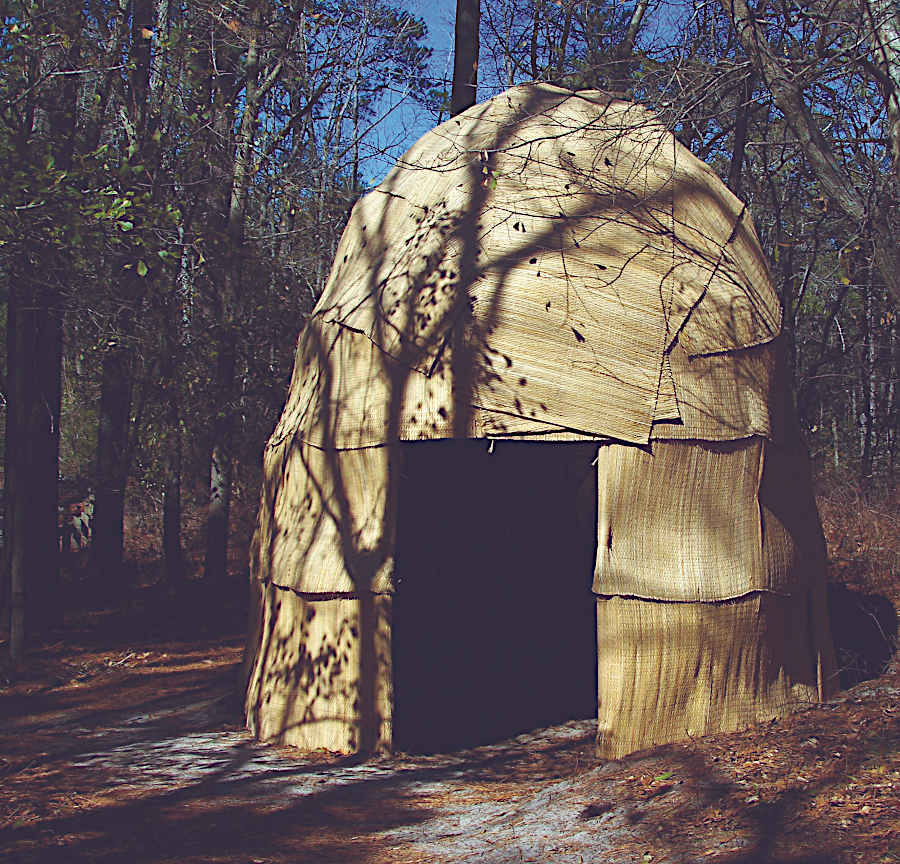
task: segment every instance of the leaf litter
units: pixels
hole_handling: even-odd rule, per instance
[[[500,743],[448,755],[391,757],[371,761],[259,744],[244,730],[236,683],[246,621],[246,582],[230,578],[214,595],[197,579],[178,590],[139,584],[104,603],[82,601],[86,589],[77,575],[67,577],[68,629],[30,647],[27,661],[14,665],[3,651],[0,667],[0,860],[11,862],[323,862],[394,864],[438,862],[654,862],[804,862],[900,862],[900,691],[896,658],[883,677],[857,685],[825,705],[803,708],[791,717],[736,733],[654,748],[611,763],[594,757],[592,720],[577,720]]]

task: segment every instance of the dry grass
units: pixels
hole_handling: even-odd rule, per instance
[[[830,581],[847,585],[861,591],[883,595],[900,608],[900,490],[885,486],[865,486],[857,481],[832,474],[820,476],[817,483],[817,498],[828,544]]]
[[[142,584],[154,584],[163,580],[165,571],[162,548],[162,528],[163,498],[161,490],[143,487],[131,481],[127,493],[125,523],[125,545],[127,552],[127,571],[132,573]],[[249,545],[255,523],[259,483],[235,482],[230,512],[229,551],[230,568],[246,571]],[[207,504],[203,497],[205,489],[183,489],[182,530],[182,545],[187,573],[198,575],[202,573],[206,544],[205,528],[207,515]],[[255,472],[252,479],[256,481],[259,472]]]

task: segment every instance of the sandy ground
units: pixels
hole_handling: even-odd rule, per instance
[[[541,862],[781,862],[795,864],[900,861],[900,695],[896,670],[844,692],[830,704],[805,709],[780,723],[648,751],[617,762],[600,762],[593,754],[594,722],[582,719],[471,751],[427,757],[397,756],[369,762],[260,744],[245,733],[234,689],[241,649],[241,608],[210,612],[202,593],[152,595],[151,609],[143,599],[82,616],[55,644],[34,644],[25,664],[0,665],[0,860],[7,862],[411,862]],[[174,620],[159,612],[174,603]]]

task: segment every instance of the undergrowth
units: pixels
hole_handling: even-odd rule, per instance
[[[893,484],[859,481],[833,472],[816,477],[816,496],[828,546],[829,562],[829,581],[869,594],[879,594],[888,599],[900,611],[900,491]]]

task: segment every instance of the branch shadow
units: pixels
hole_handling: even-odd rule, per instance
[[[594,611],[588,591],[597,534],[573,541],[564,523],[578,524],[572,514],[541,499],[563,444],[500,442],[515,467],[501,470],[505,457],[459,439],[540,437],[614,445],[651,456],[677,443],[693,453],[757,453],[747,519],[760,546],[741,560],[764,583],[768,566],[785,584],[741,583],[740,590],[701,590],[689,597],[646,589],[608,593],[658,603],[697,599],[719,609],[745,596],[784,618],[776,598],[796,596],[809,633],[796,658],[766,660],[753,692],[789,675],[820,698],[834,687],[829,638],[811,623],[821,612],[817,580],[824,575],[824,547],[792,403],[776,303],[746,209],[700,168],[681,177],[645,117],[602,151],[565,146],[585,129],[562,122],[533,139],[519,132],[537,116],[552,124],[546,88],[525,88],[499,124],[486,103],[480,121],[456,134],[453,120],[436,130],[427,161],[414,147],[380,187],[355,206],[325,292],[300,339],[288,406],[267,448],[264,486],[251,566],[258,594],[244,664],[249,727],[263,739],[371,753],[397,746],[432,751],[515,731],[557,716],[540,702],[557,703],[561,720],[585,710],[588,672],[596,651],[580,636]],[[719,476],[717,486],[694,483],[682,503],[700,513],[693,526],[711,573],[736,542],[721,505],[733,492]],[[521,164],[525,202],[493,203],[498,161],[512,154]],[[459,180],[437,201],[416,186],[416,166]],[[650,520],[632,539],[649,553],[667,542],[665,519]],[[522,345],[529,339],[559,348],[560,356],[531,357]],[[504,248],[489,248],[490,231],[500,226],[513,238]],[[653,620],[641,638],[664,647],[667,636]],[[791,463],[798,490],[778,481],[777,466]],[[533,540],[543,534],[568,538],[540,550]],[[505,333],[501,324],[515,314],[526,322]],[[510,297],[526,305],[539,296],[534,308],[508,310]],[[542,303],[551,272],[559,290]],[[678,519],[678,494],[663,515]],[[763,536],[783,540],[773,554]],[[617,246],[618,229],[632,233]]]

